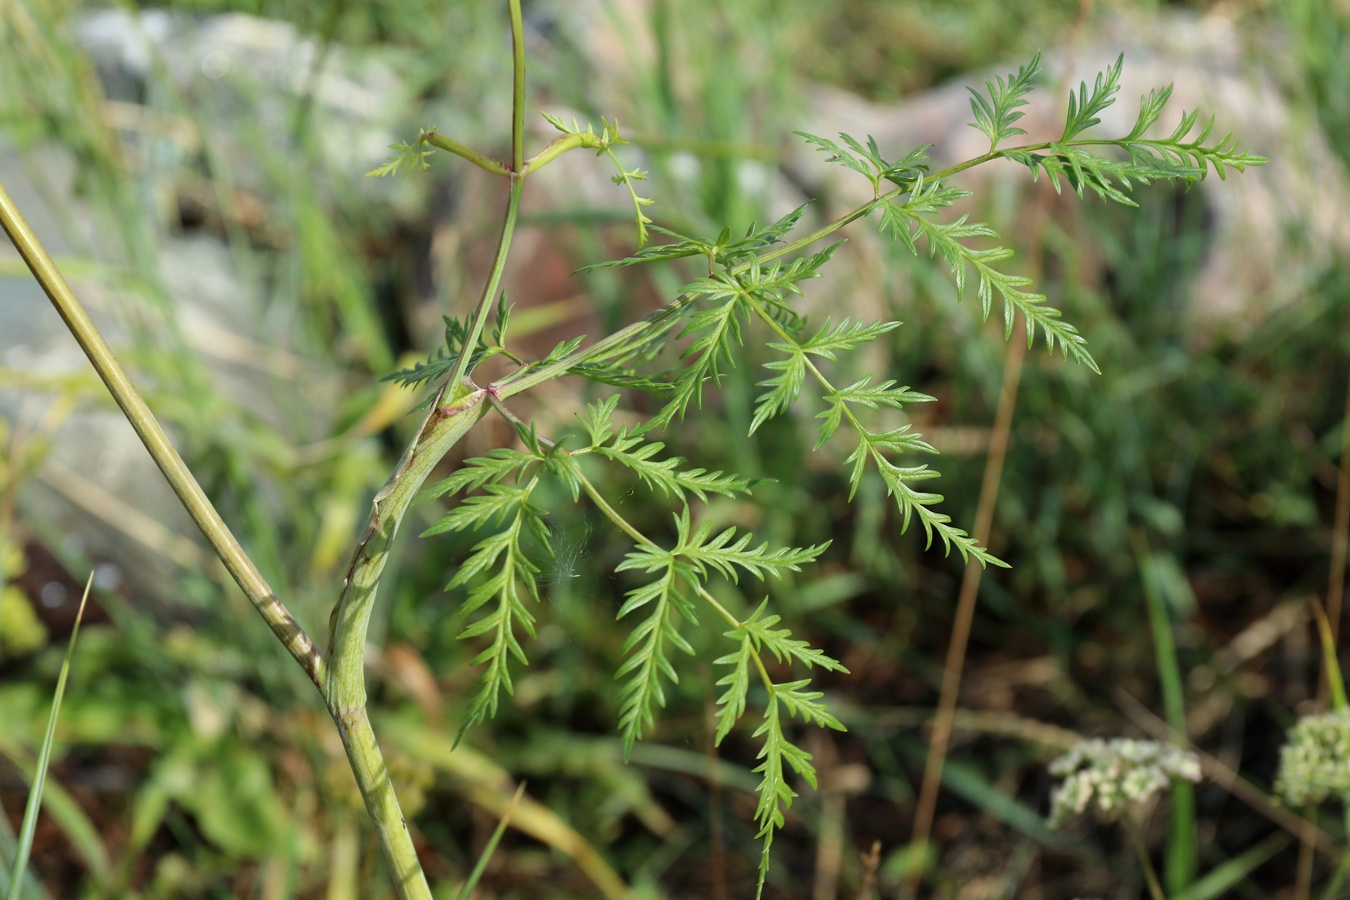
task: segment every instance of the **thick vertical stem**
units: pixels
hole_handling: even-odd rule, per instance
[[[348,758],[376,832],[383,855],[390,868],[398,896],[404,900],[430,900],[432,893],[418,858],[385,764],[363,704],[352,708],[330,709]]]
[[[433,404],[425,421],[389,479],[375,497],[365,533],[354,552],[341,595],[330,620],[329,663],[322,690],[339,733],[401,898],[430,898],[430,890],[365,710],[364,648],[377,588],[400,524],[418,491],[441,458],[484,414],[492,388],[477,388],[467,379],[469,364],[500,286],[522,198],[524,77],[523,25],[519,0],[509,0],[514,63],[512,172],[510,193],[495,258],[453,375]]]
[[[422,484],[446,452],[476,423],[488,407],[483,402],[486,390],[462,388],[449,394],[455,401],[449,408],[441,405],[439,396],[421,429],[388,481],[375,498],[365,534],[355,550],[341,596],[331,616],[329,659],[323,691],[331,715],[339,733],[401,899],[426,900],[431,894],[376,739],[367,718],[364,661],[366,635],[379,581],[401,522]]]
[[[322,688],[331,711],[345,710],[365,705],[364,650],[369,622],[379,582],[401,522],[428,475],[449,449],[478,421],[486,407],[483,401],[487,391],[463,387],[453,392],[447,387],[437,401],[394,471],[374,499],[366,529],[355,550],[339,598],[331,616],[327,672]],[[447,391],[453,399],[449,407],[440,404]]]

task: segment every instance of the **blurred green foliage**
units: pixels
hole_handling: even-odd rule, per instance
[[[1156,707],[1158,681],[1133,535],[1142,538],[1165,585],[1190,705],[1212,712],[1200,744],[1267,786],[1274,776],[1277,731],[1316,682],[1316,654],[1269,653],[1231,667],[1231,639],[1284,602],[1323,591],[1350,350],[1350,270],[1302,271],[1303,296],[1249,333],[1197,337],[1184,326],[1189,288],[1207,250],[1197,194],[1141,191],[1139,211],[1086,203],[1075,220],[1050,219],[1037,247],[1038,285],[1086,335],[1103,375],[1030,354],[990,546],[1014,570],[985,578],[962,708],[991,714],[961,730],[940,812],[947,827],[931,895],[950,896],[978,876],[1014,895],[1032,857],[1063,896],[1104,890],[1133,865],[1111,840],[1060,842],[1040,826],[1049,791],[1042,764],[1059,748],[1041,726],[1108,735],[1133,730],[1111,687]],[[0,55],[0,131],[42,184],[42,149],[59,143],[77,162],[80,207],[65,212],[75,253],[128,292],[126,353],[208,489],[264,571],[313,633],[321,631],[360,518],[412,425],[402,397],[376,380],[439,335],[414,333],[398,300],[418,291],[419,265],[459,176],[448,162],[391,198],[370,194],[318,152],[341,133],[246,134],[277,243],[260,242],[237,217],[220,229],[273,353],[294,355],[300,370],[268,374],[278,416],[222,394],[179,328],[155,258],[160,239],[181,227],[148,197],[104,124],[98,82],[69,33],[84,4],[23,0],[10,11],[14,51]],[[624,766],[612,682],[626,631],[612,624],[626,584],[613,572],[626,546],[583,507],[550,523],[560,554],[514,699],[456,755],[436,755],[458,730],[477,676],[444,587],[448,563],[468,555],[469,538],[410,539],[388,574],[372,637],[372,700],[386,720],[404,792],[426,791],[416,828],[432,882],[455,886],[475,861],[455,854],[491,830],[516,777],[546,809],[525,832],[508,834],[480,889],[497,896],[593,896],[611,870],[645,896],[741,896],[754,881],[753,748],[733,736],[717,760],[709,752],[715,673],[672,685],[665,720]],[[72,785],[93,829],[61,819],[63,834],[92,834],[117,863],[102,874],[89,843],[57,841],[34,860],[54,896],[225,896],[233,894],[378,896],[388,888],[373,850],[345,851],[344,836],[360,825],[317,699],[223,575],[208,565],[163,588],[172,604],[102,594],[112,624],[83,632],[63,710],[57,780]],[[648,160],[657,222],[696,235],[768,220],[766,179],[799,113],[803,80],[826,80],[884,102],[1068,39],[1079,4],[714,2],[652,2],[660,36],[651,54],[624,59],[630,78],[602,84],[544,0],[526,6],[537,28],[530,73],[538,101],[620,119]],[[707,417],[665,436],[674,451],[708,467],[771,480],[749,501],[716,500],[707,515],[782,546],[835,542],[781,597],[780,610],[857,674],[823,680],[851,733],[811,751],[843,773],[862,767],[841,824],[825,802],[802,798],[770,882],[780,897],[800,896],[820,842],[839,828],[846,892],[861,881],[858,854],[883,841],[882,890],[897,886],[925,742],[919,727],[933,708],[961,569],[904,534],[889,502],[864,492],[851,507],[838,467],[811,462],[812,418],[778,419],[746,438],[767,351],[749,346]],[[407,83],[409,128],[433,122],[490,144],[505,137],[510,77],[497,5],[200,2],[175,5],[186,13],[247,12],[291,21],[322,43],[385,60]],[[947,436],[940,488],[957,523],[972,521],[1006,346],[996,328],[980,329],[932,262],[887,250],[852,273],[902,320],[876,365],[940,402],[921,430]],[[1301,110],[1348,160],[1346,18],[1333,4],[1302,0],[1234,11],[1244,32],[1283,34],[1277,66]],[[0,756],[13,761],[40,736],[62,649],[58,640],[27,660],[0,659]],[[1273,827],[1221,790],[1197,787],[1205,869],[1254,847]],[[33,469],[8,467],[0,496],[0,542],[21,532],[59,550],[73,573],[89,567],[25,493]],[[632,282],[602,271],[580,280],[606,325],[629,320],[638,293],[669,294],[681,281],[670,271]],[[614,238],[587,209],[549,219],[573,269],[613,254]],[[670,514],[636,484],[618,483],[608,493],[644,532],[669,534]],[[207,143],[188,168],[225,209],[235,201],[232,164]],[[1278,855],[1244,880],[1248,897],[1292,883],[1292,855]],[[188,96],[159,97],[160,108],[208,132],[215,126]],[[0,798],[12,816],[24,783],[2,766]],[[65,390],[85,410],[102,402],[92,385]],[[726,585],[727,600],[752,610],[759,598]],[[310,116],[304,94],[288,99],[297,127]],[[457,272],[443,277],[439,302],[452,303]]]

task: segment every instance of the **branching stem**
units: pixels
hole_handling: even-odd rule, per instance
[[[541,168],[568,151],[581,148],[604,150],[607,146],[599,136],[586,132],[577,132],[563,135],[552,141],[539,153],[527,160],[520,171],[522,175],[527,175]]]
[[[503,275],[521,205],[525,177],[572,149],[592,149],[611,158],[621,173],[614,180],[628,187],[637,210],[639,246],[646,240],[648,219],[641,209],[653,201],[638,195],[634,183],[647,177],[641,170],[625,171],[611,148],[623,142],[616,123],[605,122],[604,137],[548,117],[564,134],[527,160],[524,153],[525,45],[521,0],[507,0],[512,46],[511,161],[493,159],[432,129],[421,134],[416,145],[395,145],[406,154],[370,174],[392,174],[411,165],[425,168],[426,145],[442,149],[511,182],[494,260],[467,328],[453,332],[464,336],[450,377],[442,384],[425,417],[391,475],[374,498],[366,527],[356,546],[329,621],[327,651],[322,655],[265,581],[188,470],[150,410],[1,185],[0,190],[0,222],[76,338],[181,501],[223,563],[277,637],[320,690],[338,730],[400,897],[429,900],[431,893],[389,775],[367,716],[364,659],[367,631],[381,577],[403,518],[437,463],[493,407],[523,431],[524,425],[505,405],[507,399],[551,379],[565,375],[581,364],[629,358],[669,333],[678,317],[700,296],[714,298],[736,293],[736,300],[750,299],[757,315],[786,343],[796,343],[792,335],[755,296],[744,278],[722,294],[723,281],[704,281],[644,318],[588,346],[546,363],[528,363],[502,345],[489,348],[488,354],[501,353],[521,367],[498,382],[480,388],[470,380],[470,368],[493,306],[499,303]],[[746,658],[750,656],[770,697],[767,718],[757,735],[767,733],[762,765],[754,771],[765,773],[759,814],[765,843],[760,885],[761,890],[774,828],[783,825],[782,811],[796,795],[781,782],[785,763],[815,785],[809,755],[786,740],[781,729],[779,703],[785,716],[799,713],[803,719],[832,728],[844,727],[815,700],[822,695],[803,691],[806,680],[775,685],[762,654],[771,651],[779,661],[791,657],[842,671],[843,666],[802,642],[788,639],[789,631],[772,629],[779,617],[760,618],[763,606],[743,623],[708,591],[703,584],[714,571],[735,576],[732,565],[738,565],[760,577],[785,566],[795,571],[799,562],[816,557],[825,547],[791,549],[790,555],[765,554],[764,547],[747,552],[748,534],[737,545],[726,545],[734,530],[729,528],[709,543],[710,528],[690,529],[687,504],[678,520],[680,535],[674,551],[665,551],[624,518],[575,464],[569,453],[541,436],[529,444],[536,455],[517,454],[521,465],[553,464],[566,453],[575,481],[603,514],[640,549],[629,558],[645,566],[644,552],[654,551],[648,571],[664,571],[663,579],[650,586],[659,593],[659,605],[648,623],[657,627],[645,656],[629,658],[645,667],[634,696],[628,744],[640,734],[644,720],[650,724],[653,705],[666,703],[658,685],[663,673],[671,680],[679,680],[661,650],[663,639],[693,653],[669,619],[676,614],[694,620],[682,581],[739,634],[743,647],[734,658],[735,672],[720,684],[731,684],[724,729],[729,730],[744,711],[744,695],[748,680]],[[753,270],[752,279],[759,276],[763,264],[794,255],[880,208],[887,215],[886,226],[894,226],[898,214],[923,223],[924,215],[966,193],[950,189],[933,198],[920,187],[933,184],[997,158],[1013,159],[1048,175],[1058,191],[1057,175],[1066,175],[1081,196],[1084,170],[1089,172],[1088,187],[1111,200],[1130,202],[1112,180],[1113,176],[1126,191],[1133,181],[1146,182],[1153,177],[1192,180],[1205,176],[1207,163],[1223,178],[1226,166],[1261,165],[1265,160],[1237,150],[1227,136],[1214,147],[1202,147],[1213,121],[1190,144],[1182,142],[1194,123],[1194,113],[1184,119],[1171,139],[1160,141],[1141,137],[1155,120],[1170,90],[1148,97],[1138,124],[1128,137],[1120,139],[1076,139],[1076,135],[1098,121],[1092,114],[1109,101],[1116,88],[1114,79],[1108,91],[1099,77],[1098,92],[1089,103],[1082,88],[1083,106],[1076,117],[1072,111],[1062,140],[992,150],[928,176],[909,162],[925,158],[923,149],[898,163],[885,163],[871,138],[867,148],[846,135],[844,141],[871,161],[871,167],[827,140],[806,136],[872,181],[873,198],[797,240],[767,248],[747,259],[745,247],[764,247],[769,241],[784,238],[801,213],[799,209],[780,229],[767,232],[769,238],[758,243],[754,237],[729,249],[722,238],[708,252],[710,278],[725,279]],[[979,272],[985,315],[989,314],[990,285],[995,283],[1004,296],[1008,327],[1011,331],[1012,302],[1028,316],[1028,338],[1034,334],[1032,305],[1045,298],[1020,291],[1028,279],[1000,275],[989,266],[1011,254],[1011,250],[971,251],[958,239],[993,236],[985,225],[961,227],[964,218],[950,226],[930,225],[921,230],[932,252],[941,250],[952,264],[960,289],[968,262]],[[1003,138],[1022,131],[1011,126],[1022,114],[1016,111],[1040,57],[1018,75],[1016,86],[1006,88],[1000,79],[993,106],[982,100],[976,116],[995,149]],[[892,452],[899,443],[888,435],[870,435],[845,401],[845,391],[837,391],[806,353],[829,356],[829,350],[797,344],[802,366],[840,401],[840,412],[864,438],[856,457],[861,472],[864,448],[882,466],[881,446]],[[501,596],[517,606],[504,609],[484,627],[466,632],[467,637],[495,628],[502,674],[510,651],[525,660],[512,632],[512,608],[528,627],[533,618],[517,603],[519,584],[511,580],[518,572],[510,568]],[[519,496],[509,553],[519,554],[519,526],[528,513],[539,524],[538,513],[526,503],[545,468],[539,468]],[[916,493],[900,480],[903,473],[888,482],[891,490],[904,493],[906,523],[913,507],[924,513],[928,502],[942,499],[934,495]],[[1127,819],[1130,835],[1138,850],[1151,896],[1161,898],[1161,890],[1136,825]],[[1103,157],[1091,166],[1083,160],[1092,155],[1078,147],[1109,146],[1131,153],[1130,164],[1113,163]],[[927,512],[924,521],[931,542],[932,528],[940,525],[944,542],[966,539],[965,533],[945,525],[950,519]],[[701,485],[717,483],[723,489],[728,479],[718,472],[705,475],[701,469],[686,474],[688,481],[665,484],[693,484],[699,497],[705,497]],[[657,598],[657,593],[634,592],[620,616]],[[1056,332],[1065,351],[1082,340],[1070,326]],[[897,228],[912,251],[917,233],[911,233],[908,219]],[[891,211],[885,207],[908,193],[913,207]],[[781,389],[783,394],[800,389],[802,368],[794,368],[794,382]],[[520,570],[534,595],[533,566],[525,562]],[[460,570],[459,578],[468,581],[478,573],[471,563]],[[875,407],[873,397],[860,392],[849,399]],[[805,261],[816,266],[828,258],[833,247]],[[890,391],[885,400],[892,406],[901,402],[900,392]],[[1047,340],[1054,347],[1048,318],[1041,317]],[[717,375],[715,364],[712,369],[692,370],[699,386],[705,370]],[[495,710],[497,682],[491,682],[490,710]],[[557,457],[538,456],[540,445],[548,446]],[[884,179],[897,186],[883,193],[879,189]],[[803,269],[789,269],[787,274],[801,280]],[[683,248],[677,247],[664,258],[680,257]],[[510,690],[509,675],[501,674],[502,683]],[[905,471],[931,477],[922,468]],[[449,362],[433,371],[443,374]],[[923,199],[930,199],[928,207],[918,207]],[[838,427],[838,415],[827,424]],[[964,555],[971,545],[960,543]],[[684,500],[683,486],[675,492]],[[1049,156],[1030,155],[1049,150]],[[713,271],[723,262],[723,273]]]
[[[561,375],[579,364],[601,362],[608,357],[623,352],[644,332],[677,316],[698,295],[682,294],[656,311],[585,348],[580,349],[546,366],[523,370],[501,382],[503,398],[510,397]],[[795,253],[835,233],[855,221],[864,218],[884,203],[910,192],[912,185],[896,188],[873,199],[801,238],[760,254],[757,261],[761,264]],[[1004,150],[969,160],[938,173],[934,178],[943,178],[1003,155]],[[748,270],[752,262],[748,261],[729,269],[732,275]],[[1037,145],[1028,149],[1039,149],[1041,145]]]
[[[524,181],[523,177],[512,177],[505,216],[494,260],[479,303],[474,313],[469,332],[466,336],[450,384],[461,384],[467,376],[469,363],[473,356],[471,349],[477,347],[493,304],[497,297],[518,215],[522,196]]]
[[[364,652],[367,631],[379,581],[401,521],[429,474],[449,449],[472,428],[488,408],[483,401],[498,396],[496,387],[477,388],[466,377],[471,354],[465,352],[388,481],[375,497],[366,530],[353,555],[341,595],[330,620],[330,668],[321,687],[343,743],[401,897],[422,899],[432,896],[365,711]],[[509,0],[514,62],[512,179],[507,208],[494,262],[463,347],[475,347],[497,294],[517,219],[522,193],[524,74],[524,46],[520,0]]]
[[[429,131],[420,136],[419,140],[456,155],[481,168],[493,174],[504,176],[511,176],[511,170],[508,165],[499,160],[493,159],[435,131]]]
[[[578,469],[576,473],[583,490],[611,522],[638,545],[654,548],[659,546],[629,522],[610,505],[599,490]],[[697,594],[723,618],[732,628],[741,628],[743,623],[700,584],[691,585]],[[768,672],[759,660],[759,654],[755,653],[755,660],[768,686]]]

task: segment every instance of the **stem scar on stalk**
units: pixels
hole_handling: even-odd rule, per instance
[[[495,400],[499,394],[499,388],[494,384],[489,384],[482,388],[477,388],[460,400],[460,402],[447,405],[438,404],[435,408],[435,418],[447,418],[467,410],[481,403],[484,399]]]

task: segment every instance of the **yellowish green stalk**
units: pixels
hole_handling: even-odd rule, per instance
[[[4,188],[0,184],[0,223],[118,404],[182,504],[227,569],[270,628],[317,687],[322,684],[324,663],[313,643],[273,591],[207,497],[107,343]]]

